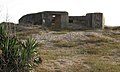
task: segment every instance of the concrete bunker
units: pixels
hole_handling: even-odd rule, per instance
[[[64,11],[44,11],[42,12],[29,14],[25,15],[19,19],[19,23],[22,24],[33,24],[42,25],[42,27],[46,27],[46,28],[55,30],[66,29],[82,30],[88,29],[86,30],[93,29],[91,30],[98,29],[103,29],[104,26],[103,13],[88,13],[84,16],[68,16],[68,12]]]

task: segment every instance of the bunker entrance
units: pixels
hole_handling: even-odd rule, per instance
[[[53,14],[52,17],[52,29],[59,29],[60,28],[61,20],[61,15],[57,14]]]

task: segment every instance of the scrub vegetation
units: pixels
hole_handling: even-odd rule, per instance
[[[42,61],[42,63],[35,64],[34,68],[33,66],[31,71],[29,68],[29,71],[38,72],[119,72],[120,70],[120,27],[105,27],[105,29],[103,30],[91,31],[93,30],[77,31],[65,31],[64,33],[64,30],[60,31],[56,31],[42,30],[43,29],[39,26],[27,26],[29,25],[22,27],[22,24],[21,26],[17,26],[16,32],[17,38],[18,38],[22,41],[24,41],[22,44],[23,45],[17,45],[13,46],[12,44],[12,53],[18,53],[13,51],[15,48],[15,50],[21,48],[22,48],[22,50],[29,48],[27,51],[33,52],[34,50],[35,49],[30,50],[31,48],[31,41],[33,45],[34,44],[37,40],[38,44],[36,45],[39,47],[35,48],[37,52],[37,54],[36,55],[40,57]],[[19,67],[21,66],[24,67],[23,69],[27,67],[23,66],[22,65],[21,60],[19,65],[17,65],[16,64],[17,58],[20,57],[16,54],[11,54],[16,56],[10,56],[10,58],[7,58],[6,62],[11,62],[15,65],[11,65],[14,66],[15,66],[13,70],[21,69],[16,67],[20,66]],[[4,56],[3,45],[2,45],[0,52],[1,62],[2,60],[2,58],[7,57],[8,57],[7,54]],[[25,60],[27,60],[27,64],[31,63],[32,59],[30,59],[29,60],[27,55],[24,56],[22,55],[24,57],[22,58],[23,60],[25,56]],[[3,61],[0,66],[7,67],[11,70],[11,66],[2,64],[4,62]],[[33,39],[28,39],[29,37],[33,37],[36,41],[35,42]],[[33,53],[28,53],[30,54],[29,58],[33,57],[31,55]],[[21,53],[21,49],[18,54],[24,54],[25,53]],[[18,28],[20,27],[24,28],[21,30]],[[6,52],[10,55],[11,52]],[[17,41],[14,43],[19,44],[21,43],[16,43]],[[21,47],[16,47],[18,46],[23,46]]]

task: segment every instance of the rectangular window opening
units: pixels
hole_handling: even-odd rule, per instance
[[[73,23],[73,20],[69,20],[69,23]]]

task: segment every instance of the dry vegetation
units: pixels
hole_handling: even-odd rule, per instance
[[[34,38],[39,42],[39,46],[38,49],[39,55],[42,59],[42,64],[37,65],[36,69],[35,67],[33,71],[34,72],[120,72],[120,28],[118,27],[106,27],[106,29],[102,31],[48,31],[44,31],[38,26],[31,26],[33,27],[32,29],[30,25],[26,27],[30,29],[29,30],[23,31],[17,31],[17,36],[22,39],[24,40],[26,38],[30,36]]]

